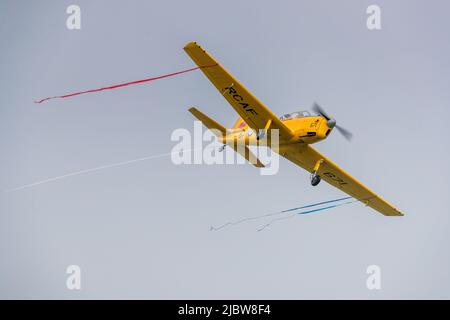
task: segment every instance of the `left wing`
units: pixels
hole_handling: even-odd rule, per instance
[[[403,216],[403,213],[380,197],[358,181],[310,146],[306,145],[291,144],[284,149],[280,150],[280,154],[297,165],[312,173],[318,161],[323,160],[317,173],[319,174],[321,178],[333,186],[339,189],[370,207],[387,216]]]
[[[186,52],[196,64],[200,67],[202,71],[235,110],[254,131],[273,129],[278,129],[282,139],[288,141],[293,138],[293,134],[289,128],[285,126],[279,118],[275,115],[261,102],[254,96],[236,79],[221,65],[202,48],[196,42],[190,42],[183,48]]]

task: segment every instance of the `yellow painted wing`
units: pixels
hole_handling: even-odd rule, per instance
[[[280,154],[289,160],[312,173],[317,162],[323,159],[324,161],[320,166],[318,172],[321,178],[333,186],[341,190],[347,194],[357,199],[386,216],[404,216],[401,212],[355,179],[330,160],[308,145],[299,146],[299,145],[292,144],[280,150]]]
[[[196,42],[190,42],[183,48],[186,52],[197,65],[200,66],[202,71],[235,110],[254,131],[266,129],[278,129],[281,138],[287,141],[293,137],[291,130],[284,125],[279,118],[272,113],[267,107],[254,96],[221,65],[202,48]]]

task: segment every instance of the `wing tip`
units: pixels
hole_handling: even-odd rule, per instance
[[[187,50],[198,48],[202,49],[203,50],[200,45],[198,45],[196,41],[193,41],[189,42],[185,45],[183,49],[186,51]]]
[[[390,215],[393,216],[404,216],[405,214],[401,211],[395,207],[393,206],[390,207],[393,209],[394,213]]]
[[[187,110],[191,113],[198,111],[197,108],[193,107],[191,107]]]
[[[390,212],[385,212],[379,211],[384,214],[383,215],[387,216],[400,217],[405,215],[405,214],[396,208],[392,207],[392,211],[391,209]],[[374,209],[378,211],[380,210]]]

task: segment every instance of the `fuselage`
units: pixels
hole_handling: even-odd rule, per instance
[[[282,122],[293,132],[293,138],[288,141],[282,140],[280,137],[279,144],[282,145],[296,143],[300,143],[313,144],[326,138],[332,130],[332,128],[328,126],[327,121],[323,116],[306,116],[289,118],[284,116],[286,118],[281,117]],[[230,143],[236,140],[249,145],[257,145],[261,143],[257,138],[257,134],[246,124],[237,128],[229,130],[223,141],[225,143]],[[265,136],[270,143],[271,135],[273,131],[269,129]]]
[[[327,121],[324,117],[320,116],[309,116],[305,117],[297,118],[285,120],[283,122],[294,134],[294,141],[291,140],[291,142],[301,142],[305,143],[310,144],[320,141],[324,139],[328,136],[332,129],[327,125]]]

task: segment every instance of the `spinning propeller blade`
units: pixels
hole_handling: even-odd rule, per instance
[[[315,101],[312,107],[313,111],[324,117],[327,121],[328,126],[332,128],[335,127],[338,131],[346,140],[351,141],[353,134],[348,130],[341,126],[336,124],[336,120],[328,115],[324,109],[318,104]]]

